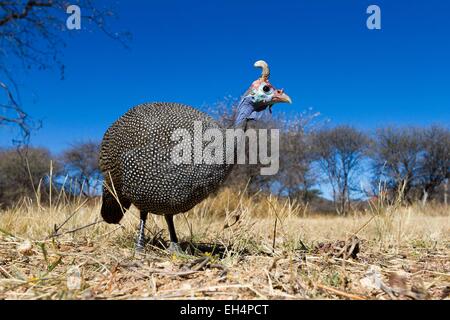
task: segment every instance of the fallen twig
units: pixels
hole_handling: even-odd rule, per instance
[[[321,289],[326,291],[331,292],[334,294],[348,298],[354,300],[368,300],[365,297],[349,293],[333,288],[324,285],[318,284],[316,286]]]

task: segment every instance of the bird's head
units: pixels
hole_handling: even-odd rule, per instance
[[[262,69],[262,73],[260,77],[252,83],[250,87],[243,96],[238,108],[238,113],[236,121],[238,125],[245,120],[253,120],[256,118],[256,114],[263,111],[268,108],[271,111],[272,106],[277,103],[292,103],[291,98],[285,93],[283,89],[277,89],[269,82],[270,72],[268,65],[265,61],[260,60],[255,63],[254,66]]]

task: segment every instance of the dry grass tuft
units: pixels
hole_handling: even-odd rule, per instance
[[[450,238],[449,208],[440,206],[428,207],[375,206],[366,212],[356,212],[346,217],[311,215],[299,204],[270,197],[259,196],[251,198],[227,188],[216,196],[209,198],[185,215],[178,215],[175,220],[179,234],[190,253],[185,256],[171,256],[164,249],[168,237],[163,219],[153,215],[149,220],[147,234],[149,241],[145,254],[135,254],[134,240],[138,222],[138,211],[132,207],[119,227],[100,222],[99,202],[85,203],[81,200],[68,202],[58,201],[49,208],[26,200],[14,208],[0,212],[0,299],[129,299],[133,298],[166,299],[188,298],[193,299],[308,299],[312,298],[351,299],[448,299],[450,284]]]

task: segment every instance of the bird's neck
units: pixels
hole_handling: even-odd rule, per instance
[[[247,127],[249,120],[256,120],[256,114],[251,97],[246,96],[242,98],[237,108],[237,114],[234,123],[230,129],[247,131]],[[228,169],[227,175],[229,174],[236,163],[238,156],[238,152],[245,152],[245,148],[241,148],[242,144],[245,144],[245,135],[238,135],[236,139],[233,139],[233,143],[229,149],[227,143],[226,154],[226,159],[234,159],[233,164],[227,165]]]
[[[255,114],[256,114],[251,97],[245,96],[247,97],[243,97],[239,104],[237,108],[237,114],[236,118],[234,122],[233,128],[240,128],[244,129],[248,120],[255,119]]]

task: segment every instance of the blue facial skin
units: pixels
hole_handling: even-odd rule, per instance
[[[242,99],[238,107],[238,115],[235,122],[235,126],[241,125],[244,120],[256,120],[258,117],[258,113],[262,112],[268,107],[272,106],[271,102],[272,98],[273,89],[271,88],[270,94],[266,94],[261,88],[267,84],[263,83],[258,89],[251,88]]]

